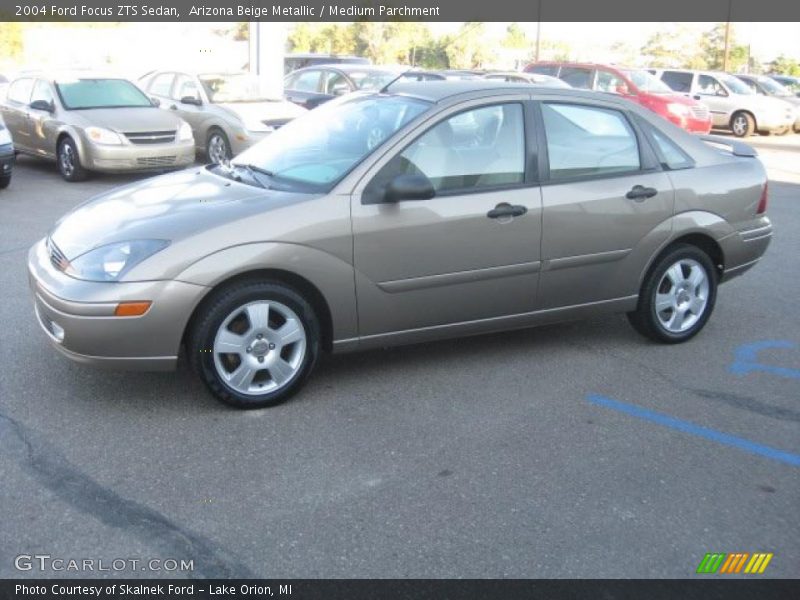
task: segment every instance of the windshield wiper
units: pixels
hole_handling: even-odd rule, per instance
[[[271,177],[275,176],[274,172],[251,164],[231,163],[231,167],[240,167],[245,169],[253,173],[259,173],[266,176]]]

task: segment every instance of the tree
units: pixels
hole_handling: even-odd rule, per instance
[[[665,26],[665,28],[653,34],[639,51],[643,61],[650,66],[661,67],[703,69],[707,67],[705,59],[701,51],[697,35],[690,32],[683,26]]]
[[[13,22],[0,22],[0,57],[11,59],[15,59],[21,56],[23,49],[23,42],[22,27],[21,23]]]
[[[524,30],[520,27],[518,23],[511,23],[507,28],[505,36],[501,43],[505,47],[511,49],[528,49],[531,45]]]
[[[796,60],[787,57],[781,54],[767,65],[769,72],[777,74],[795,76],[800,76],[800,63]]]
[[[485,35],[485,24],[481,22],[465,22],[454,36],[451,36],[446,45],[446,51],[450,68],[463,69],[480,68],[483,64],[492,60],[494,52],[484,41]]]
[[[726,23],[719,23],[702,37],[701,46],[704,58],[708,69],[717,70],[724,70],[725,38]],[[730,24],[731,29],[729,39],[729,59],[728,70],[735,73],[747,64],[749,52],[747,46],[736,44],[735,30],[734,24]]]

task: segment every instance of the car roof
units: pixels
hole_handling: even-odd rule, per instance
[[[409,71],[418,72],[422,70],[414,67],[399,65],[379,65],[352,63],[322,63],[320,64],[312,65],[293,71],[289,74],[294,74],[305,71],[312,70],[318,70],[322,68],[327,68],[341,71],[346,73],[353,72],[380,72],[385,73],[390,72],[396,72],[398,75],[404,72]]]
[[[545,90],[587,99],[595,99],[599,97],[597,92],[567,88],[532,87],[529,83],[519,83],[500,81],[480,78],[482,79],[431,81],[424,82],[406,81],[399,81],[390,86],[389,93],[409,96],[436,103],[457,96],[485,92],[489,95],[499,95],[503,93],[531,93],[534,89],[538,92],[548,93]],[[607,100],[606,95],[602,94],[603,99]]]

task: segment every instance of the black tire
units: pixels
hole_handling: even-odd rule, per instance
[[[755,120],[752,115],[743,111],[738,111],[732,115],[730,123],[730,128],[734,136],[742,138],[751,136],[754,134],[756,126]]]
[[[225,133],[219,129],[214,128],[210,130],[207,138],[205,151],[207,159],[212,163],[218,164],[223,159],[228,162],[232,157],[232,152],[230,143]]]
[[[0,177],[0,189],[4,189],[8,187],[10,184],[11,180],[11,176],[9,174],[8,176],[4,176]]]
[[[637,332],[655,341],[672,344],[684,342],[695,336],[705,325],[713,311],[717,289],[717,271],[708,255],[697,247],[689,244],[679,244],[670,249],[653,265],[643,283],[636,310],[627,314],[629,321]],[[705,295],[706,303],[704,309],[692,326],[681,332],[670,331],[662,324],[655,307],[656,295],[668,269],[682,260],[690,260],[696,262],[703,270],[708,283],[708,290]]]
[[[321,337],[319,321],[311,305],[295,290],[279,282],[250,280],[233,284],[213,293],[198,310],[188,337],[189,360],[193,369],[217,399],[230,406],[243,409],[254,409],[274,406],[287,400],[302,387],[316,365],[321,347]],[[305,334],[305,352],[294,374],[283,387],[261,394],[245,394],[231,387],[220,375],[215,364],[214,341],[218,332],[228,317],[244,305],[257,301],[265,301],[279,303],[291,309],[299,318]]]
[[[69,182],[77,182],[84,181],[88,176],[88,172],[81,164],[77,148],[73,140],[69,137],[65,137],[59,142],[57,150],[57,165],[62,178]]]

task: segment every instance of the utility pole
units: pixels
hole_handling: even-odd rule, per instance
[[[730,33],[731,25],[730,21],[726,23],[725,33],[724,50],[723,71],[727,72],[729,69]]]
[[[534,62],[538,62],[540,57],[540,52],[541,30],[541,21],[537,21],[537,25],[536,42]]]

